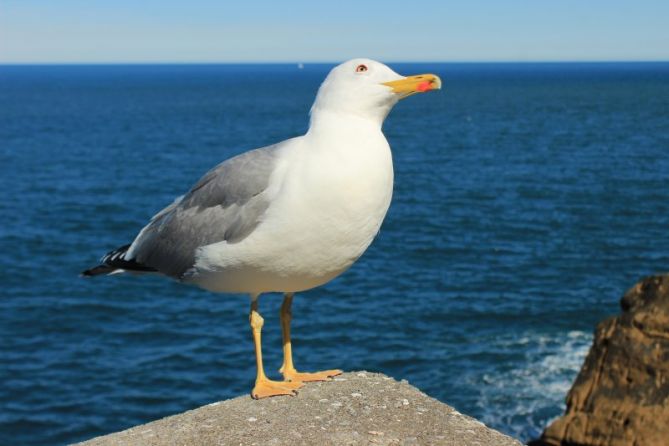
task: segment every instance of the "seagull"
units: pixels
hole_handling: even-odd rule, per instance
[[[299,373],[293,363],[290,326],[292,318],[291,306],[295,293],[323,285],[346,271],[365,251],[378,233],[390,204],[393,190],[393,165],[390,147],[382,131],[382,123],[397,101],[411,95],[441,88],[441,79],[433,73],[403,77],[384,64],[368,59],[352,59],[333,68],[320,87],[310,113],[310,126],[305,134],[273,145],[249,151],[222,162],[207,173],[185,194],[156,214],[130,244],[119,247],[102,257],[100,264],[83,272],[83,276],[111,275],[119,273],[160,274],[213,292],[249,294],[251,302],[249,320],[254,342],[257,370],[255,384],[250,395],[255,399],[281,395],[292,395],[307,382],[329,380],[343,371],[339,370]],[[262,293],[281,292],[285,296],[280,310],[284,359],[280,371],[283,381],[271,380],[265,375],[261,347],[261,332],[264,321],[258,310],[258,299]]]

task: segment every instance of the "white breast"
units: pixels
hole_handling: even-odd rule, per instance
[[[354,131],[335,137],[311,132],[299,139],[287,149],[277,175],[273,202],[257,229],[247,239],[235,244],[219,243],[202,249],[198,261],[200,272],[194,281],[200,286],[214,291],[241,292],[298,291],[315,287],[327,282],[347,269],[361,256],[377,234],[391,201],[393,184],[393,169],[390,149],[380,130]]]

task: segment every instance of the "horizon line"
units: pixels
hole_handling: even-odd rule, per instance
[[[327,65],[338,64],[343,61],[310,61],[291,60],[287,61],[0,61],[0,66],[50,66],[67,65],[71,66],[96,65],[305,65]],[[593,60],[579,59],[575,60],[567,59],[558,59],[556,60],[463,60],[435,61],[390,60],[385,64],[601,64],[624,63],[630,64],[669,63],[669,59],[609,59]]]

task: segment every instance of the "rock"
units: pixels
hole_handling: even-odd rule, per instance
[[[529,444],[535,446],[641,446],[648,445],[656,446],[669,445],[669,275],[649,277],[637,284],[625,294],[621,301],[622,315],[605,320],[598,325],[593,344],[582,368],[567,397],[567,409],[564,415],[556,420],[545,430],[540,439]]]
[[[392,445],[521,446],[519,442],[487,427],[481,423],[426,395],[407,383],[398,382],[381,374],[367,372],[345,373],[341,379],[329,382],[307,384],[296,397],[276,397],[257,401],[245,396],[209,405],[120,432],[96,438],[80,444],[88,446],[159,445],[319,445]]]

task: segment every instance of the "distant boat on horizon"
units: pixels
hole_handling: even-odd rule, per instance
[[[301,70],[304,69],[304,64],[302,63],[298,63],[297,66],[297,68]]]

